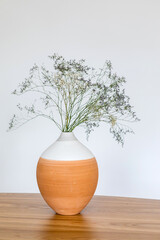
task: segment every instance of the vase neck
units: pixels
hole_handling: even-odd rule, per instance
[[[62,132],[60,136],[57,140],[58,141],[76,141],[77,139],[74,134],[73,132]]]

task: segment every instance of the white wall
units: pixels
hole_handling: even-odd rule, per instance
[[[108,128],[104,125],[91,134],[89,142],[86,141],[84,131],[80,128],[76,129],[75,133],[78,138],[91,149],[97,158],[100,175],[96,194],[109,195],[154,198],[160,199],[160,96],[159,92],[160,86],[160,0],[56,0],[0,0],[0,104],[0,192],[38,192],[35,175],[36,165],[40,155],[59,135],[59,131],[50,121],[43,119],[38,119],[27,124],[15,131],[7,133],[8,122],[16,109],[16,104],[20,99],[10,94],[24,78],[28,76],[28,70],[35,63],[42,63],[47,61],[47,56],[55,52],[63,55],[67,58],[85,58],[90,66],[101,67],[105,59],[110,59],[117,73],[127,78],[126,90],[137,113],[141,119],[140,123],[132,124],[136,134],[127,137],[124,148],[117,144],[109,133]]]

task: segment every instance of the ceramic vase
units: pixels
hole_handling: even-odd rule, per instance
[[[73,132],[61,133],[61,134],[57,141],[50,146],[46,151],[44,151],[39,160],[37,166],[37,180],[39,189],[44,199],[51,208],[57,213],[63,215],[74,215],[80,213],[90,201],[95,192],[98,180],[98,168],[96,160],[93,154],[83,144],[78,141]]]

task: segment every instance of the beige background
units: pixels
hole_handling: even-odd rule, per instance
[[[15,131],[7,133],[8,122],[16,109],[16,104],[20,99],[10,94],[22,79],[28,76],[28,70],[35,63],[47,63],[47,56],[55,52],[63,55],[68,58],[85,58],[90,66],[101,67],[106,59],[110,59],[117,73],[127,78],[126,90],[142,122],[133,125],[136,134],[127,137],[124,149],[116,143],[108,131],[108,127],[104,125],[91,134],[89,142],[86,141],[83,129],[79,128],[75,130],[76,136],[91,149],[97,158],[100,176],[96,194],[154,198],[160,198],[160,93],[160,0],[55,0],[0,0],[0,111],[1,115],[0,122],[0,192],[38,192],[36,183],[35,172],[37,161],[40,155],[60,134],[53,123],[45,119],[38,119],[31,122]]]

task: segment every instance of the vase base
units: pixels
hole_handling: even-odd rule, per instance
[[[64,161],[48,160],[40,157],[37,167],[37,180],[40,191],[44,199],[47,203],[54,211],[60,215],[76,215],[80,213],[84,207],[88,204],[92,197],[95,191],[97,185],[98,177],[98,168],[97,163],[95,158],[88,159],[84,160],[68,161]]]

